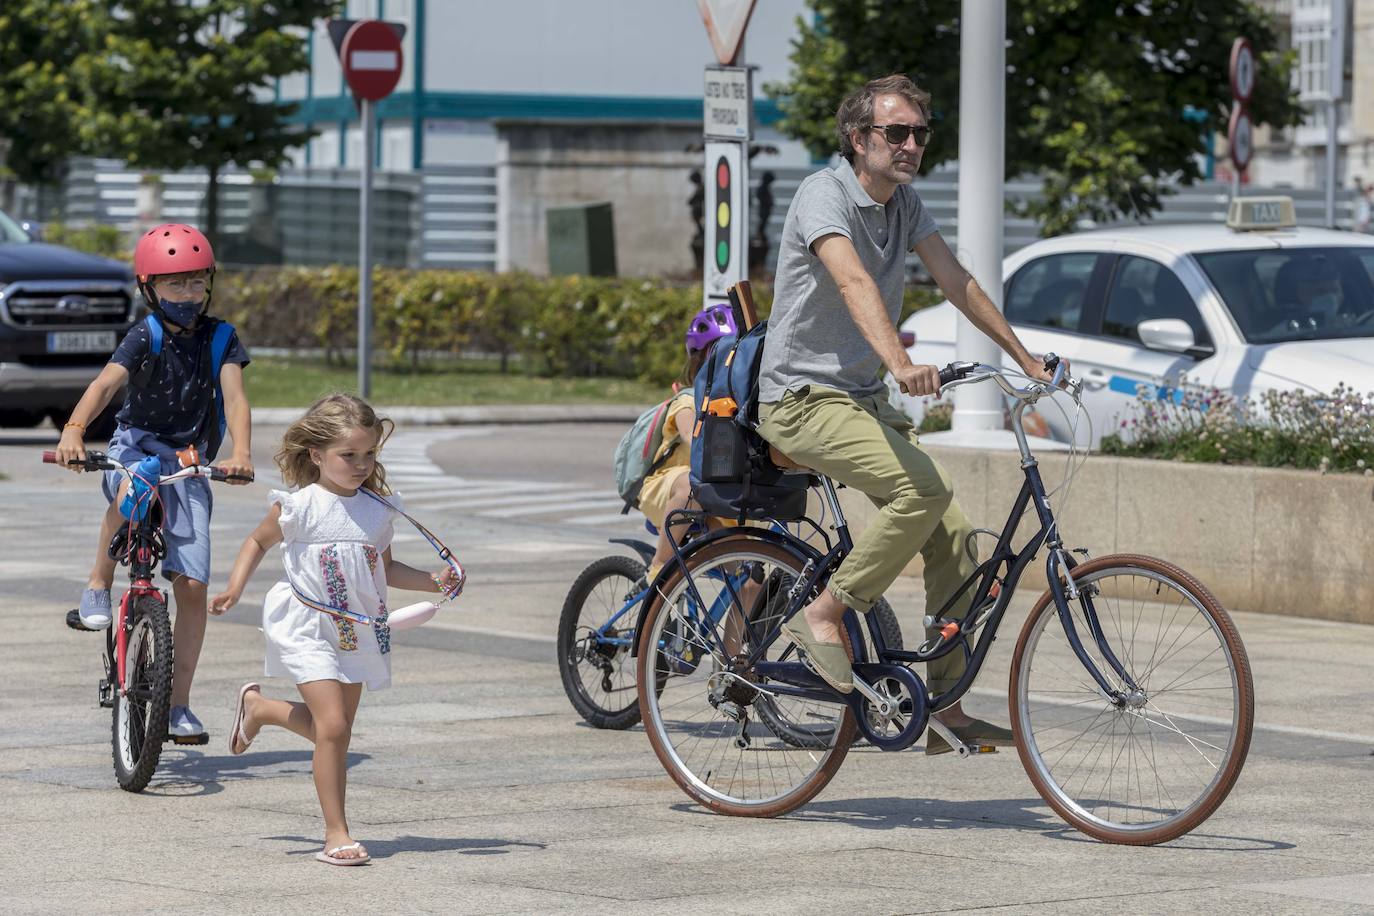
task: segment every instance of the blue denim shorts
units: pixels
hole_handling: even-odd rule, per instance
[[[213,502],[208,479],[191,478],[160,489],[164,504],[164,523],[167,519],[167,509],[175,514],[175,525],[164,524],[162,531],[167,550],[162,566],[162,575],[173,582],[179,575],[203,583],[208,583],[210,575],[210,524]],[[112,501],[120,485],[126,478],[119,472],[106,470],[104,490],[107,500]],[[174,509],[166,504],[173,500],[178,503]],[[171,490],[179,491],[173,494],[167,492]]]

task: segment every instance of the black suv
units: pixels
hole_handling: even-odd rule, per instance
[[[33,240],[20,226],[0,211],[0,426],[34,426],[47,416],[60,428],[91,381],[97,376],[120,341],[140,315],[132,272],[124,263]],[[106,438],[114,429],[113,415],[122,399],[118,398],[88,429],[88,438]]]

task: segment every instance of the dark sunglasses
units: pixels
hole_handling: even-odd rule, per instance
[[[909,136],[914,135],[916,146],[925,147],[929,142],[933,134],[933,129],[925,125],[889,124],[887,125],[871,125],[870,129],[882,131],[888,143],[897,146],[903,145]]]

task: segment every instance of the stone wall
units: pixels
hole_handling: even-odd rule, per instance
[[[1202,581],[1229,609],[1374,624],[1374,480],[1356,475],[1169,462],[1090,455],[1073,482],[1066,504],[1063,493],[1050,497],[1067,547],[1087,547],[1093,557],[1116,552],[1145,553],[1175,563]],[[1001,530],[1023,478],[1017,452],[931,447],[930,451],[953,478],[956,497],[975,526]],[[865,496],[844,489],[840,495],[853,532],[861,531],[875,512]],[[1039,455],[1042,475],[1049,490],[1058,485],[1064,474],[1064,454]],[[1045,587],[1043,550],[1024,575],[1019,587],[1039,590]],[[1028,511],[1017,546],[1038,526],[1032,509]],[[921,563],[918,556],[906,573],[919,576]]]

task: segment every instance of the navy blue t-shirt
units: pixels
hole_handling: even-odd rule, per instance
[[[172,333],[165,322],[161,352],[155,363],[154,372],[146,387],[128,386],[126,399],[116,418],[121,425],[146,429],[171,445],[179,447],[193,444],[203,450],[208,443],[212,423],[216,422],[212,405],[215,380],[211,378],[211,341],[217,320],[207,319],[191,334]],[[147,324],[141,320],[125,337],[110,360],[135,375],[150,350],[151,341]],[[224,363],[250,364],[249,356],[235,332],[231,335]]]

